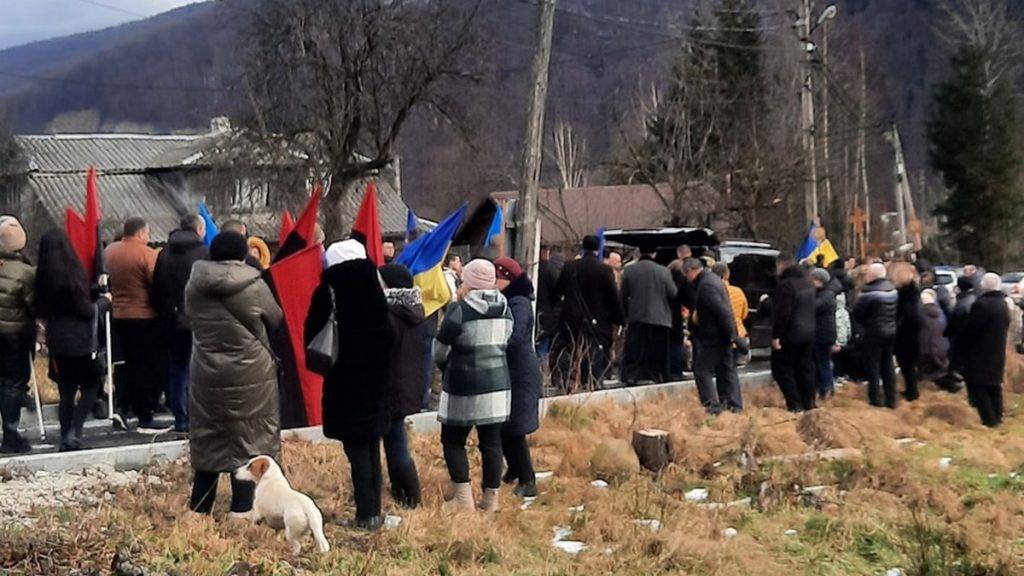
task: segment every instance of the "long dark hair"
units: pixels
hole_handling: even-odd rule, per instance
[[[35,285],[37,316],[46,319],[70,314],[85,315],[91,309],[92,301],[85,271],[66,234],[63,230],[54,227],[41,237]]]

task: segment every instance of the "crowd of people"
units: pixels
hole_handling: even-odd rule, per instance
[[[443,272],[452,296],[448,306],[428,317],[410,269],[394,262],[395,246],[387,242],[383,267],[369,260],[363,239],[353,237],[326,246],[319,286],[313,294],[302,335],[309,346],[330,323],[335,323],[337,354],[323,376],[323,435],[340,441],[350,463],[357,525],[372,530],[382,526],[383,450],[392,497],[402,506],[417,507],[421,499],[420,481],[405,428],[406,417],[428,408],[435,365],[442,375],[437,405],[441,444],[451,483],[446,498],[450,509],[497,511],[501,484],[513,484],[516,496],[535,497],[538,491],[527,437],[540,427],[538,406],[546,373],[563,392],[596,388],[617,376],[627,386],[678,380],[692,370],[700,402],[710,415],[745,409],[738,368],[749,357],[750,302],[742,289],[730,284],[730,266],[681,245],[671,263],[661,264],[653,247],[642,246],[626,263],[619,251],[604,252],[600,238],[588,235],[573,258],[546,247],[538,267],[537,290],[519,262],[507,257],[462,259],[452,253]],[[260,454],[280,459],[280,367],[271,343],[284,315],[262,273],[272,257],[269,247],[237,221],[226,222],[207,247],[204,219],[188,214],[159,251],[152,248],[149,227],[140,217],[125,220],[121,237],[103,250],[104,276],[94,285],[63,230],[50,230],[40,240],[36,267],[27,262],[25,232],[15,217],[0,216],[0,408],[5,453],[31,449],[17,429],[39,325],[44,327],[50,377],[59,385],[60,449],[81,450],[83,425],[98,403],[106,372],[106,346],[118,348],[115,407],[122,424],[133,415],[140,430],[152,429],[155,413],[165,406],[174,415],[174,431],[188,436],[194,477],[190,509],[201,514],[212,511],[219,478]],[[1020,312],[1000,291],[1000,277],[970,266],[958,284],[955,302],[928,267],[904,262],[835,263],[828,267],[782,259],[776,288],[757,308],[770,317],[772,373],[791,412],[809,411],[833,394],[839,380],[866,381],[869,404],[893,409],[897,403],[896,365],[903,375],[905,400],[916,400],[922,379],[955,393],[963,382],[985,426],[998,426],[1002,417],[1002,383],[1008,343],[1019,342]],[[254,485],[231,478],[231,514],[245,517],[252,507]],[[466,441],[475,429],[482,465],[480,499],[475,499]],[[105,342],[102,321],[111,312],[114,342]]]

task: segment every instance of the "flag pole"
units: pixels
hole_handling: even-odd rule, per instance
[[[46,436],[43,418],[41,399],[35,367],[34,357],[30,357],[30,372],[31,388],[32,388],[35,401],[36,416],[41,440],[45,440]]]
[[[108,397],[108,419],[114,421],[114,389],[113,372],[114,368],[112,358],[111,320],[111,312],[107,311],[105,317],[106,356],[107,369],[106,380],[106,385]]]

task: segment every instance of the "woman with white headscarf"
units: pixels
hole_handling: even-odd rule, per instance
[[[381,505],[382,473],[380,450],[381,439],[390,430],[393,398],[389,375],[393,335],[389,320],[388,305],[376,266],[367,258],[364,246],[355,239],[333,243],[325,253],[326,266],[319,286],[314,293],[304,329],[305,343],[309,344],[328,320],[333,301],[338,330],[338,359],[323,381],[323,435],[342,442],[350,464],[356,510],[356,526],[374,531],[382,526]]]

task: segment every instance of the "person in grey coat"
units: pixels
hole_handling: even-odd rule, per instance
[[[190,392],[190,453],[194,476],[191,510],[210,514],[215,498],[219,474],[234,471],[256,455],[269,455],[280,461],[280,417],[276,360],[271,353],[268,334],[280,325],[284,314],[257,270],[243,263],[248,250],[245,237],[235,232],[221,232],[210,246],[211,261],[197,261],[185,289],[185,312],[193,334],[193,351],[191,361],[192,386]],[[237,480],[231,475],[232,494],[231,511],[232,516],[246,517],[251,510],[255,487],[250,483]]]
[[[442,423],[441,440],[445,459],[452,485],[448,500],[455,509],[473,509],[474,503],[470,479],[466,442],[471,431],[476,429],[483,470],[483,498],[479,506],[486,511],[497,511],[502,471],[501,431],[511,412],[511,390],[506,348],[513,331],[513,316],[505,298],[496,288],[496,271],[492,262],[476,258],[463,268],[462,283],[458,291],[460,300],[449,305],[436,339],[435,358],[443,372],[443,387],[438,410],[438,420]]]
[[[496,284],[506,298],[513,317],[513,331],[505,351],[509,367],[512,402],[509,420],[502,429],[502,448],[508,469],[503,479],[506,484],[517,483],[514,493],[521,497],[533,497],[537,495],[536,480],[527,437],[539,428],[539,400],[542,394],[542,377],[539,361],[533,344],[534,318],[532,304],[534,292],[533,285],[518,263],[513,258],[501,257],[495,261],[497,279]]]
[[[672,323],[670,303],[677,295],[677,288],[669,270],[655,262],[652,253],[644,253],[639,261],[627,267],[623,273],[620,290],[627,323],[627,328],[621,373],[621,378],[626,385],[634,385],[647,382],[664,382],[669,374],[669,339]]]
[[[692,338],[695,346],[694,365],[694,374],[701,403],[710,414],[717,414],[725,410],[740,412],[743,407],[742,395],[733,350],[734,344],[739,341],[735,319],[727,291],[721,278],[705,268],[701,261],[689,257],[682,264],[683,272],[690,283],[696,286],[696,295],[690,321]]]

